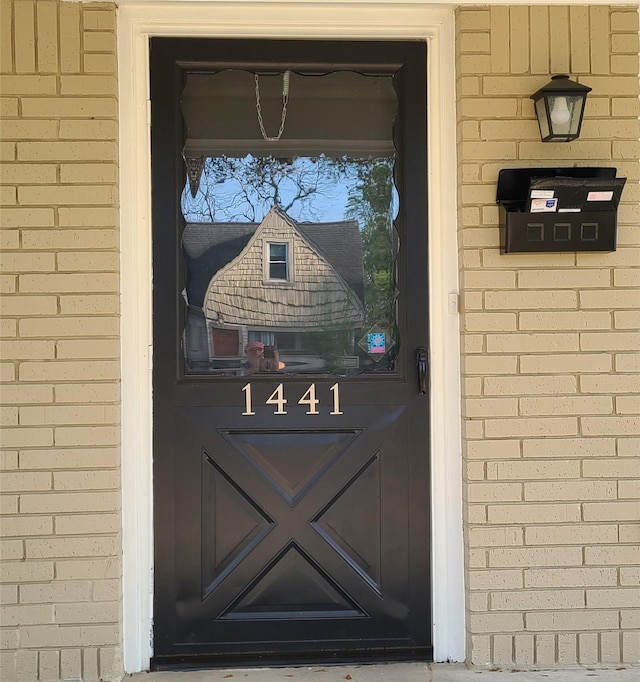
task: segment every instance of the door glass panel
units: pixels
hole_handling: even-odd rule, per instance
[[[393,373],[400,342],[396,320],[397,294],[395,267],[400,241],[393,223],[400,204],[394,181],[396,154],[393,138],[397,104],[392,75],[365,75],[347,71],[316,75],[295,73],[263,74],[237,69],[187,75],[182,101],[186,129],[184,186],[182,192],[185,321],[183,345],[187,373],[235,376],[276,372],[287,375],[309,372],[351,377],[365,372]]]

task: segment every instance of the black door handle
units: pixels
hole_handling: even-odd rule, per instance
[[[427,394],[428,380],[428,374],[427,370],[428,366],[427,355],[427,350],[421,347],[416,349],[416,362],[418,369],[419,391],[421,395]]]

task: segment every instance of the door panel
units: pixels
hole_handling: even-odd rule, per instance
[[[425,45],[416,42],[370,43],[153,39],[151,47],[154,267],[154,421],[155,597],[153,666],[302,661],[431,657],[429,562],[428,396],[420,395],[415,350],[427,346]],[[393,228],[393,318],[378,326],[365,292],[350,307],[364,312],[351,318],[346,336],[351,346],[336,353],[349,362],[327,362],[326,343],[315,357],[299,331],[230,323],[229,308],[219,317],[205,293],[224,283],[213,268],[204,276],[190,264],[204,233],[221,227],[215,220],[206,228],[184,219],[180,200],[186,172],[181,153],[185,145],[185,126],[180,103],[188,73],[214,73],[233,68],[273,72],[382,74],[392,79],[398,107],[393,136],[396,153],[393,179],[399,196]],[[349,290],[348,267],[337,262],[345,244],[311,236],[318,226],[302,224],[277,209],[268,225],[231,227],[229,235],[244,234],[219,272],[265,258],[260,270],[268,281],[301,274],[300,264],[286,261],[290,254],[309,254],[315,271],[335,266],[331,281],[341,293]],[[242,356],[242,350],[274,346],[283,343],[274,367]],[[219,258],[222,232],[217,232],[208,259]],[[268,229],[293,229],[287,238]],[[296,352],[305,357],[306,366],[295,365]]]

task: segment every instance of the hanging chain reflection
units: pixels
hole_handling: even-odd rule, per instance
[[[286,121],[290,79],[290,71],[286,70],[283,75],[282,102],[281,122],[277,136],[273,137],[267,135],[265,129],[262,114],[259,84],[259,77],[257,73],[254,75],[255,83],[256,107],[258,120],[262,136],[265,141],[272,142],[278,141],[281,137],[284,131]]]

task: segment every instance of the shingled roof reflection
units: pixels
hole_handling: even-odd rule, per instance
[[[221,269],[241,254],[258,227],[259,223],[188,223],[184,229],[182,243],[187,273],[186,293],[190,304],[202,308],[206,291],[212,277]],[[327,261],[352,289],[362,302],[364,302],[363,259],[362,239],[356,221],[340,221],[319,223],[303,222],[295,222],[296,227],[307,242]]]

